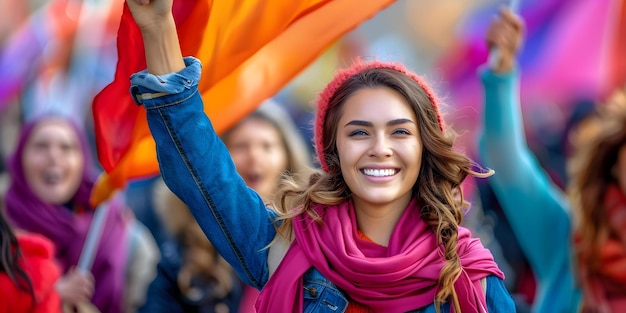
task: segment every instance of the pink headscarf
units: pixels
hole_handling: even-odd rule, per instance
[[[314,208],[322,218],[322,223],[315,222],[306,214],[293,220],[295,239],[281,263],[259,296],[256,306],[258,312],[303,312],[303,274],[313,266],[355,301],[368,307],[377,312],[405,312],[426,306],[434,302],[440,272],[445,263],[436,235],[421,218],[419,207],[415,198],[406,209],[393,232],[388,248],[360,239],[357,233],[355,212],[351,200],[331,207],[318,205]],[[471,238],[469,230],[460,226],[457,251],[461,260],[462,273],[454,285],[463,312],[486,312],[486,299],[479,280],[493,274],[504,280],[504,275],[497,266],[489,250],[485,249],[478,239]]]

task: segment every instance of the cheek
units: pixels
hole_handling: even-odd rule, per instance
[[[414,161],[416,165],[418,172],[420,171],[422,162],[423,151],[421,146],[417,146],[414,151],[418,151],[415,154],[414,159],[415,157]]]
[[[85,164],[82,154],[78,153],[68,155],[64,157],[64,160],[61,165],[66,172],[67,176],[64,192],[69,196],[73,195],[76,191],[82,180]]]
[[[275,153],[272,154],[274,155],[269,156],[269,159],[275,172],[279,175],[288,167],[288,158],[287,153],[286,151],[277,149]]]
[[[421,170],[421,167],[423,162],[422,158],[423,154],[423,146],[419,144],[414,144],[416,145],[407,146],[403,153],[402,153],[404,161],[403,162],[408,166],[409,170],[412,174],[416,176],[416,180]]]
[[[75,172],[78,177],[76,178],[79,179],[82,175],[82,174],[85,164],[84,165],[84,160],[81,155],[77,155],[75,156],[69,160],[68,164],[68,168],[69,168],[74,172]]]
[[[352,147],[352,149],[347,145],[346,141],[341,139],[342,138],[338,138],[336,143],[337,155],[339,159],[340,166],[350,160],[351,155],[350,151],[352,150],[354,154],[354,147]]]
[[[237,169],[238,168],[244,168],[245,166],[248,162],[246,162],[246,158],[245,153],[239,152],[231,152],[231,157]]]
[[[34,153],[27,150],[24,151],[24,156],[22,159],[22,165],[24,174],[26,179],[29,184],[32,184],[41,171],[46,167],[46,161],[41,154]]]
[[[370,150],[370,144],[365,141],[346,141],[341,144],[338,140],[337,145],[337,157],[338,167],[348,180],[347,176],[350,176],[353,171],[355,171],[364,158],[367,158]]]

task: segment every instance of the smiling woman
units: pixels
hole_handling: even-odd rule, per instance
[[[339,120],[337,132],[337,150],[344,181],[351,188],[353,204],[365,213],[357,216],[359,225],[370,225],[362,219],[372,216],[376,218],[382,215],[394,215],[398,219],[413,197],[412,190],[418,177],[421,161],[423,147],[415,113],[405,98],[399,93],[388,87],[372,89],[360,89],[344,102],[342,117]],[[379,234],[378,230],[385,229],[377,226],[366,230],[362,226],[360,230],[370,233],[369,237],[376,242],[387,245],[391,234]]]
[[[356,61],[350,68],[339,71],[318,97],[314,140],[320,168],[301,182],[287,178],[282,180],[277,202],[270,206],[238,176],[233,159],[203,110],[204,103],[197,90],[201,69],[200,61],[192,57],[183,58],[171,14],[172,0],[126,1],[142,32],[148,69],[131,76],[133,98],[146,108],[148,124],[155,141],[163,179],[170,189],[186,203],[207,237],[247,284],[261,290],[255,306],[258,312],[477,312],[514,312],[513,302],[503,283],[504,277],[489,251],[461,225],[465,207],[461,185],[468,175],[486,177],[493,172],[475,172],[473,161],[453,149],[454,132],[444,127],[436,96],[423,80],[400,64]]]
[[[85,159],[81,151],[79,139],[70,125],[58,118],[50,118],[41,122],[35,127],[24,148],[22,160],[26,180],[33,190],[43,201],[58,205],[63,205],[71,199],[81,182],[81,177]]]
[[[287,176],[296,177],[311,166],[311,159],[303,139],[287,111],[277,103],[270,99],[264,102],[259,108],[225,132],[221,137],[230,153],[238,173],[244,180],[246,185],[253,189],[266,201],[272,203],[279,201],[278,192],[282,177]],[[258,290],[250,286],[245,286],[239,313],[254,312],[254,303],[259,294]]]
[[[149,288],[147,302],[139,311],[152,313],[187,312],[211,312],[221,306],[228,306],[230,312],[237,312],[241,313],[254,312],[254,303],[260,292],[251,286],[243,286],[239,281],[228,276],[234,273],[221,257],[215,258],[213,263],[206,261],[205,255],[216,255],[215,249],[193,218],[187,207],[160,181],[155,203],[160,217],[175,240],[171,241],[172,246],[176,248],[164,255],[159,264],[157,276]],[[257,191],[262,198],[269,203],[275,202],[281,178],[283,175],[293,176],[310,166],[310,159],[304,142],[290,116],[280,105],[272,100],[267,100],[256,110],[227,131],[221,136],[231,155],[237,170],[247,186]],[[215,286],[225,285],[224,280],[229,282],[228,293],[221,292]],[[192,281],[193,277],[194,288],[188,288]],[[195,291],[196,300],[191,297],[194,293],[189,291]],[[196,290],[202,290],[200,298]]]
[[[63,275],[55,284],[55,289],[65,306],[70,307],[88,303],[96,307],[100,312],[120,312],[127,309],[132,310],[144,300],[145,290],[156,268],[156,246],[153,239],[141,224],[132,217],[128,208],[124,206],[120,194],[108,203],[102,232],[90,272],[84,272],[76,269],[96,208],[90,206],[89,197],[98,173],[94,166],[84,129],[70,117],[43,113],[29,121],[21,128],[16,148],[9,162],[10,183],[5,200],[7,216],[12,224],[19,230],[43,235],[54,244],[54,258],[60,265]],[[139,266],[142,270],[130,270],[130,266]]]
[[[259,108],[225,132],[221,137],[231,155],[237,170],[247,185],[259,193],[259,195],[267,201],[275,201],[280,182],[282,175],[297,175],[311,166],[311,158],[303,138],[286,110],[278,103],[270,99],[265,101]]]

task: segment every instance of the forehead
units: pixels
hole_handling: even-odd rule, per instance
[[[40,121],[32,130],[29,136],[29,141],[38,140],[62,140],[76,142],[78,141],[78,136],[74,128],[66,121],[59,119],[52,118]]]
[[[374,88],[364,88],[355,92],[346,99],[343,105],[340,121],[360,120],[373,121],[380,120],[385,121],[402,118],[416,121],[416,114],[413,108],[409,103],[399,92],[387,87],[376,87]]]
[[[271,122],[265,118],[257,116],[252,116],[243,120],[232,129],[226,136],[226,141],[229,142],[253,139],[262,139],[270,141],[281,140],[282,135],[279,129]]]

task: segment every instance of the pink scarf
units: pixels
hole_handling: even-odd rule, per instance
[[[439,274],[445,263],[434,233],[421,219],[417,202],[414,198],[403,214],[391,236],[388,248],[358,238],[355,213],[351,200],[335,206],[318,205],[314,208],[323,219],[323,224],[318,224],[305,214],[293,220],[295,239],[279,266],[257,299],[256,306],[258,312],[303,312],[303,274],[313,266],[355,301],[367,306],[377,312],[405,312],[426,306],[434,302]],[[485,249],[478,239],[470,238],[470,231],[459,226],[459,241],[457,250],[461,259],[462,273],[454,286],[463,312],[486,312],[485,296],[479,280],[492,274],[504,279],[504,275],[498,268],[489,250]]]

